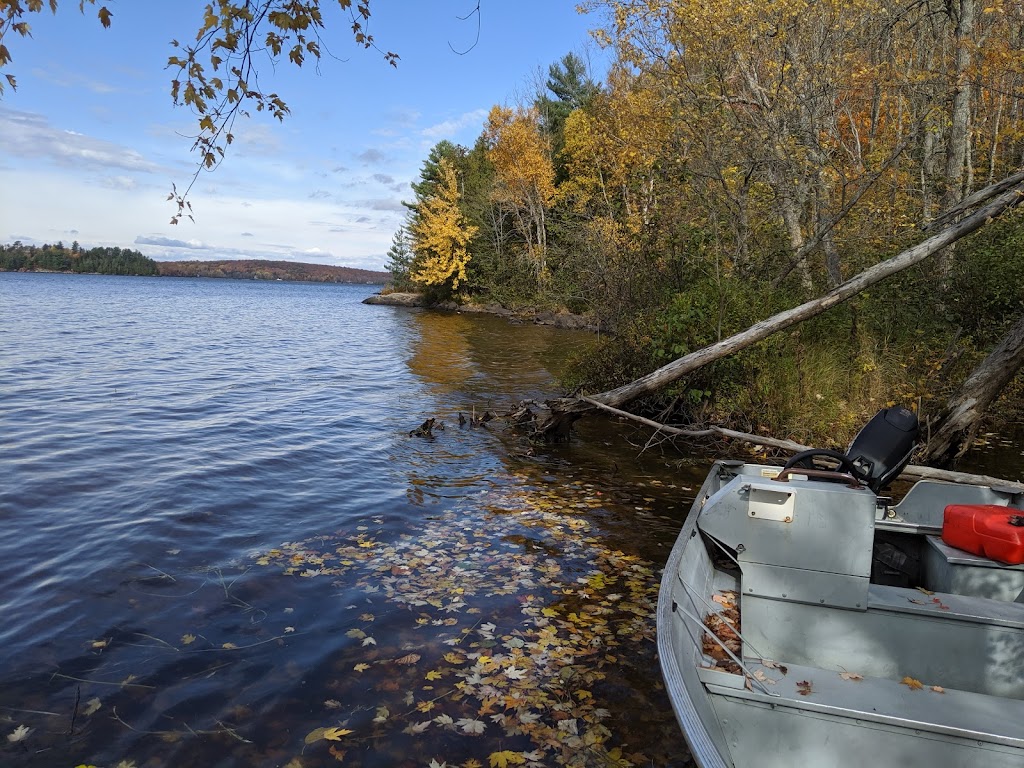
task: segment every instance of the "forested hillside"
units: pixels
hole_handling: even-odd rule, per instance
[[[218,261],[185,261],[157,263],[160,275],[192,277],[211,277],[244,279],[287,280],[317,282],[372,284],[383,284],[389,277],[388,273],[345,267],[281,261],[253,260],[222,260]]]
[[[444,141],[433,147],[423,164],[406,223],[395,235],[388,265],[397,287],[418,287],[432,295],[588,312],[616,331],[599,353],[579,362],[569,382],[594,392],[623,382],[817,295],[923,239],[922,227],[978,190],[1017,171],[1024,153],[1024,12],[1018,4],[955,2],[791,2],[767,5],[689,0],[591,0],[584,4],[607,22],[597,35],[617,56],[604,82],[595,81],[581,58],[571,54],[550,66],[546,83],[522,103],[494,106],[477,141],[470,148]],[[913,270],[902,273],[817,318],[697,372],[648,405],[651,411],[820,442],[843,442],[866,416],[889,402],[909,403],[928,417],[1024,311],[1024,223],[1015,211]],[[1020,378],[996,410],[1005,425],[1021,420]]]
[[[11,244],[0,244],[0,271],[44,271],[109,274],[120,275],[158,275],[157,263],[137,251],[113,247],[102,247],[82,249],[76,241],[67,248],[61,241],[54,245],[46,244],[41,246],[27,245],[17,242]]]

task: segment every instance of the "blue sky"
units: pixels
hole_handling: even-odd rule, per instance
[[[431,146],[444,139],[471,146],[493,105],[528,101],[549,66],[571,51],[590,59],[600,80],[609,56],[591,43],[588,33],[601,19],[576,13],[574,0],[482,0],[478,42],[476,16],[460,21],[476,7],[476,0],[375,0],[369,29],[381,47],[400,54],[399,67],[391,68],[378,52],[354,45],[346,18],[326,0],[330,53],[318,65],[264,67],[260,84],[281,94],[293,112],[282,124],[259,113],[238,122],[228,158],[214,173],[203,173],[190,194],[195,222],[168,223],[176,208],[166,200],[173,184],[184,189],[197,166],[189,150],[194,121],[188,110],[173,107],[169,93],[172,70],[165,69],[171,39],[193,39],[205,1],[103,2],[113,13],[112,28],[104,30],[88,7],[83,17],[72,0],[63,0],[58,14],[31,15],[33,38],[4,37],[14,59],[5,71],[17,76],[18,90],[6,89],[0,100],[0,241],[130,247],[158,260],[264,258],[382,269],[393,234],[404,219],[403,201]]]

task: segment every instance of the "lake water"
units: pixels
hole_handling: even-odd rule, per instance
[[[500,422],[460,427],[457,415],[506,410],[515,401],[559,394],[553,379],[567,355],[586,348],[591,336],[497,319],[362,305],[368,286],[0,273],[0,733],[0,764],[16,768],[246,766],[681,766],[691,764],[660,683],[655,654],[653,611],[660,569],[706,463],[629,446],[624,435],[597,419],[582,422],[582,437],[565,446],[536,446]],[[446,423],[433,440],[408,436],[428,416]]]

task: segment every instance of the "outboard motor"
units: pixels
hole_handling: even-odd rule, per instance
[[[899,406],[894,406],[880,411],[865,425],[853,440],[846,454],[864,483],[876,494],[895,479],[907,465],[916,446],[919,429],[918,417],[912,410]]]

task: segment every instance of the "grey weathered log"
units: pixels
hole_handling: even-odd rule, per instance
[[[609,406],[619,406],[659,390],[703,366],[753,345],[776,333],[831,309],[884,279],[919,263],[948,245],[975,231],[1024,199],[1024,189],[1018,185],[967,217],[899,254],[864,271],[822,296],[758,322],[746,330],[684,356],[642,377],[622,386],[587,398],[565,398],[547,402],[552,410],[551,424],[559,426],[596,407],[590,400]]]
[[[988,409],[1024,365],[1024,317],[1021,317],[979,366],[971,373],[954,396],[950,399],[933,428],[924,455],[925,462],[941,466],[951,466],[964,455],[974,440]]]

